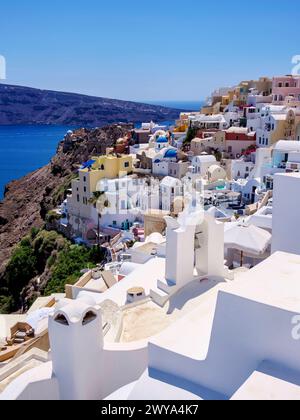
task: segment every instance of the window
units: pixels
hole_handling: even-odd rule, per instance
[[[82,324],[82,325],[86,325],[90,323],[96,319],[97,317],[95,313],[91,311],[90,311],[86,313],[83,319]]]
[[[102,164],[100,168],[100,170],[104,171],[105,169],[104,165]]]
[[[85,182],[86,182],[86,178],[85,175],[83,179],[84,181]]]
[[[129,168],[130,164],[129,166],[129,162],[125,162],[124,165],[125,168]]]
[[[260,136],[259,138],[259,144],[263,143],[262,142],[262,138]]]
[[[84,187],[84,191],[86,194],[87,189],[88,188]]]
[[[80,202],[80,197],[78,193],[77,196],[77,202]]]
[[[286,81],[285,86],[287,88],[290,86],[288,81],[287,83]]]
[[[69,324],[69,323],[66,317],[62,314],[58,314],[55,318],[55,322],[56,322],[62,325],[68,326]]]

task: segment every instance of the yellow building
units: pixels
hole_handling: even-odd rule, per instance
[[[287,115],[287,119],[286,120],[284,138],[288,140],[295,140],[300,141],[300,111],[297,109],[290,109]]]
[[[184,112],[180,114],[180,118],[176,121],[176,127],[174,130],[174,132],[179,133],[184,132],[182,133],[186,132],[189,126],[189,118],[192,116],[197,115],[200,113],[198,112]]]
[[[79,170],[78,178],[72,181],[72,196],[68,196],[68,203],[70,216],[74,216],[89,219],[91,216],[90,201],[97,189],[98,182],[104,179],[114,179],[125,176],[133,172],[133,157],[130,155],[114,156],[116,155],[105,155],[91,158],[96,162],[89,168]]]
[[[276,116],[276,127],[274,131],[272,132],[271,133],[270,140],[270,144],[273,145],[279,141],[280,140],[285,139],[286,121],[286,117],[285,119],[282,115],[282,119],[280,119],[280,116]]]
[[[225,150],[226,145],[225,138],[226,134],[225,131],[218,131],[214,133],[211,133],[211,136],[207,138],[196,138],[191,141],[191,149],[190,149],[194,156],[198,156],[202,154],[204,152],[210,149],[217,149],[221,152]]]

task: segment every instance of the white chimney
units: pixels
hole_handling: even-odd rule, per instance
[[[97,400],[101,394],[102,377],[103,349],[102,319],[100,307],[95,305],[94,299],[83,298],[74,301],[66,299],[62,301],[54,313],[49,319],[49,333],[53,365],[53,372],[57,378],[59,383],[60,397],[63,400]]]

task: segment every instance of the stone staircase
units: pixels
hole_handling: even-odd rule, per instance
[[[176,293],[177,289],[176,283],[168,280],[166,279],[161,279],[157,281],[157,287],[153,288],[150,292],[150,296],[153,301],[158,305],[162,307],[163,307],[174,293]]]

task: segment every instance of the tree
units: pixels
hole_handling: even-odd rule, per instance
[[[184,139],[184,144],[190,144],[192,140],[196,137],[197,131],[195,128],[192,128],[190,127],[187,132],[185,140]]]
[[[97,216],[98,214],[97,221],[97,245],[98,253],[100,256],[100,247],[101,249],[100,242],[100,222],[102,215],[102,213],[103,209],[109,207],[109,204],[105,197],[105,192],[104,192],[97,191],[93,193],[93,197],[88,202],[96,208],[97,208]]]
[[[8,288],[16,303],[18,302],[22,289],[26,286],[31,279],[34,278],[37,273],[36,266],[37,260],[33,250],[28,244],[23,242],[19,245],[16,249],[6,269],[5,277],[6,279]]]
[[[217,161],[220,162],[222,159],[222,153],[218,150],[220,149],[212,149],[214,155]]]

